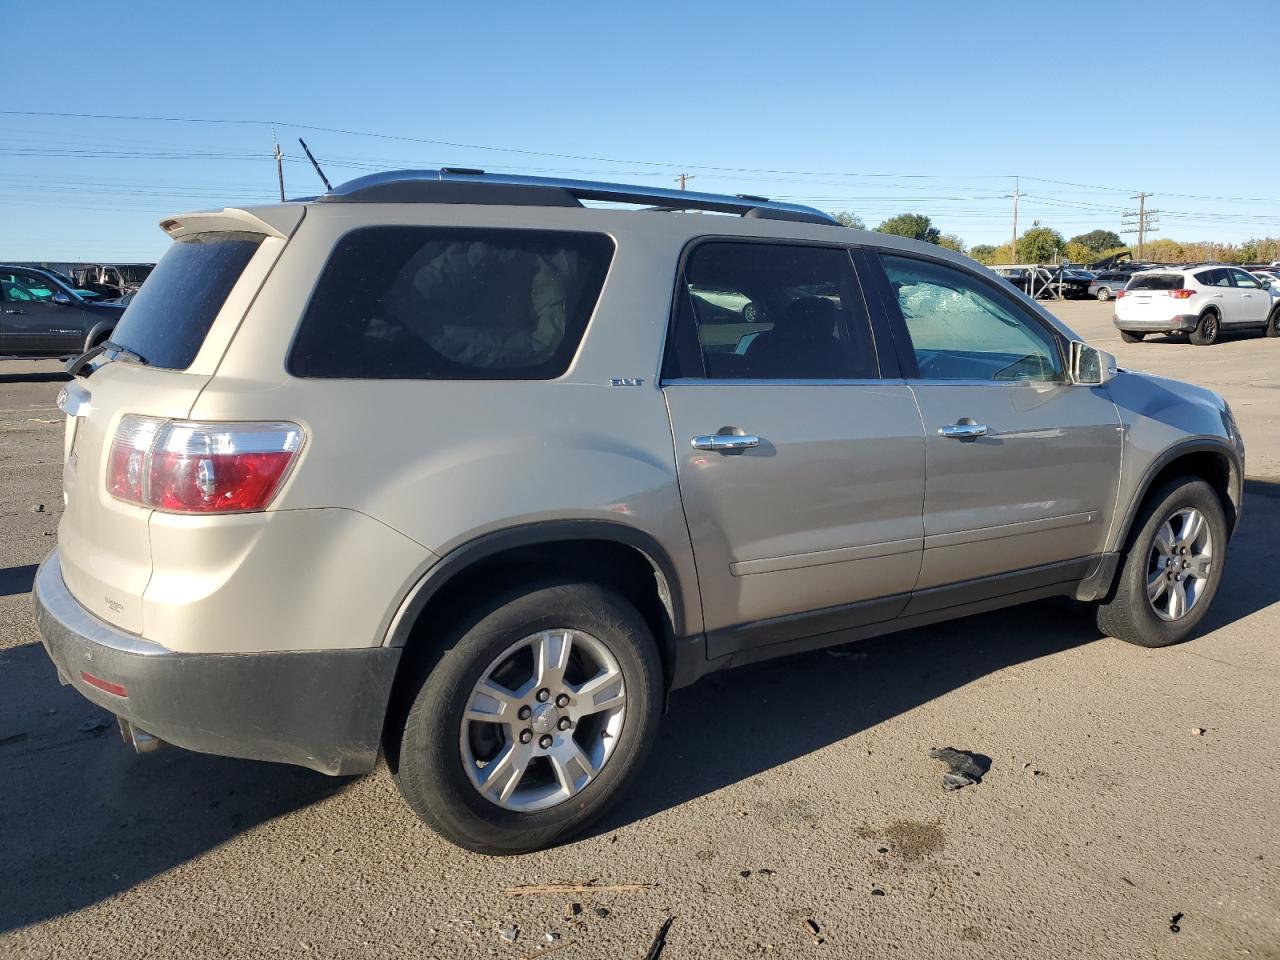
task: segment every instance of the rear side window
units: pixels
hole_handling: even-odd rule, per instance
[[[1201,285],[1208,286],[1212,286],[1229,287],[1231,284],[1228,271],[1224,269],[1214,269],[1195,274],[1195,278]]]
[[[1130,281],[1126,289],[1130,291],[1147,290],[1159,291],[1181,289],[1183,284],[1183,277],[1179,274],[1151,274],[1136,276]]]
[[[514,230],[386,226],[358,229],[342,237],[328,260],[301,323],[289,360],[289,372],[298,377],[380,379],[548,379],[563,375],[572,360],[597,301],[613,255],[613,241],[603,234]]]
[[[258,233],[217,232],[180,237],[166,252],[129,305],[111,337],[112,341],[140,355],[149,366],[179,370],[186,369],[195,358],[217,314],[263,239]]]
[[[782,380],[871,379],[879,374],[867,316],[847,250],[786,244],[716,241],[697,245],[688,256],[677,298],[673,346],[664,365],[665,379],[688,378]]]

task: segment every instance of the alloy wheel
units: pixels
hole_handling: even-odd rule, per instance
[[[1207,589],[1213,566],[1213,546],[1211,528],[1204,515],[1195,507],[1185,507],[1173,513],[1158,529],[1149,557],[1147,576],[1147,597],[1154,611],[1161,620],[1174,621],[1183,618],[1195,607]]]
[[[553,807],[574,797],[600,774],[615,750],[622,731],[627,705],[623,674],[616,658],[601,640],[577,629],[548,629],[520,639],[491,662],[473,688],[467,702],[460,729],[461,757],[470,782],[483,797],[500,807],[517,812],[532,812]]]

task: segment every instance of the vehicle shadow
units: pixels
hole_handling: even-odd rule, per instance
[[[31,591],[37,569],[37,564],[24,565],[4,568],[0,568],[0,597],[30,593]]]
[[[37,383],[49,383],[70,381],[71,377],[63,371],[33,371],[26,373],[14,373],[10,372],[0,373],[0,384]]]
[[[39,644],[32,643],[0,652],[0,769],[3,773],[5,802],[0,828],[0,861],[3,865],[4,895],[0,897],[0,934],[98,903],[197,857],[261,823],[329,797],[345,787],[350,778],[331,778],[302,768],[213,757],[172,748],[141,757],[121,742],[113,718],[68,687],[60,687],[53,665]],[[86,731],[96,720],[104,726]]]
[[[604,833],[746,779],[860,733],[999,670],[1093,642],[1122,643],[1099,635],[1091,607],[1062,597],[825,650],[714,674],[691,688],[674,693],[643,782],[646,788],[632,791],[627,801],[601,822],[592,833]],[[1272,544],[1280,531],[1280,482],[1248,481],[1241,528],[1231,544],[1227,573],[1198,635],[1221,628],[1280,601],[1280,581],[1270,574],[1263,557],[1276,554]],[[929,747],[950,745],[981,751],[982,743],[915,743],[924,758]]]
[[[109,716],[57,681],[54,668],[38,643],[0,651],[0,766],[7,793],[0,829],[0,858],[7,882],[0,904],[0,934],[91,905],[202,855],[255,826],[332,797],[351,781],[288,766],[219,758],[172,749],[139,758],[119,741],[113,724],[86,732],[81,724]],[[848,738],[1001,669],[1093,642],[1120,643],[1099,637],[1088,606],[1055,599],[717,674],[674,696],[640,788],[592,831],[602,834],[728,786]],[[1280,482],[1249,481],[1242,528],[1231,547],[1228,573],[1202,630],[1213,630],[1280,602],[1280,585],[1264,562],[1280,529]],[[983,743],[916,743],[923,759],[929,747],[950,745],[981,751]]]

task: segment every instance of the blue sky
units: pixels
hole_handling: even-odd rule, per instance
[[[311,194],[319,187],[295,140],[303,135],[335,182],[377,169],[448,164],[671,186],[680,171],[695,175],[689,189],[755,193],[859,212],[871,226],[895,212],[921,212],[971,244],[1007,241],[1014,176],[1022,176],[1021,228],[1038,219],[1070,236],[1098,227],[1116,230],[1130,191],[1151,191],[1165,237],[1225,240],[1280,233],[1279,126],[1265,102],[1275,94],[1278,12],[1274,3],[1128,5],[1009,3],[544,3],[441,4],[259,3],[132,3],[109,15],[99,3],[8,4],[4,12],[8,37],[45,37],[48,43],[9,43],[0,57],[0,108],[12,111],[278,121],[290,195]],[[258,124],[136,121],[0,114],[0,259],[154,259],[167,244],[155,223],[168,212],[272,200],[276,190],[269,127]],[[377,137],[296,128],[296,123],[385,135]]]

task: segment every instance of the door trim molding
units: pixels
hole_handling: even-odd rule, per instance
[[[925,534],[924,549],[956,546],[1088,524],[1098,519],[1099,511],[1089,511],[1079,513],[1028,520],[938,534]]]
[[[879,542],[805,553],[736,561],[730,563],[730,572],[738,577],[777,572],[858,560],[873,559],[920,551],[924,541],[920,538],[909,538],[900,540]]]

